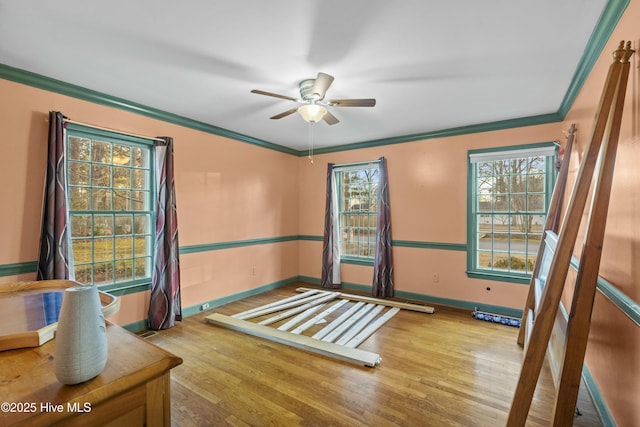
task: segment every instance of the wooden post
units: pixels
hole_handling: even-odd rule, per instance
[[[581,375],[588,339],[602,250],[616,155],[629,70],[629,59],[633,53],[628,44],[622,59],[622,70],[618,83],[617,95],[612,108],[610,125],[601,154],[600,168],[594,190],[581,257],[566,333],[564,358],[554,411],[554,426],[563,426],[572,424],[579,390]]]
[[[626,82],[620,81],[624,76],[622,60],[629,57],[630,43],[625,47],[623,41],[614,53],[614,62],[611,64],[599,106],[591,137],[582,160],[570,200],[560,231],[557,247],[555,251],[541,299],[541,304],[535,316],[529,344],[526,348],[520,375],[506,426],[524,426],[526,421],[558,309],[580,225],[603,138],[607,129],[615,129],[616,125],[612,125],[611,108],[620,98],[619,92],[626,90]],[[580,360],[580,370],[583,365]],[[615,132],[609,134],[614,136]]]
[[[564,197],[569,168],[570,157],[576,129],[575,124],[571,124],[565,148],[565,153],[554,189],[547,214],[545,225],[542,231],[542,236],[541,241],[535,261],[527,299],[525,305],[517,342],[519,345],[524,346],[528,331],[527,322],[534,319],[528,319],[529,311],[535,309],[534,299],[535,279],[539,273],[543,253],[546,246],[545,239],[545,234],[547,230],[553,230],[557,235],[559,226],[559,221],[562,203]]]

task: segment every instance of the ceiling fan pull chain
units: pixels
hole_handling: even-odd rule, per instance
[[[308,155],[308,160],[309,158],[311,164],[313,164],[313,158],[314,138],[314,132],[313,128],[315,123],[310,121],[309,126],[309,140],[310,140],[309,144]]]

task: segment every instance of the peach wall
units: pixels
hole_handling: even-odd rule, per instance
[[[323,235],[327,162],[341,164],[373,160],[383,156],[387,159],[390,200],[392,208],[392,236],[394,240],[459,244],[466,244],[467,206],[467,150],[553,141],[562,137],[560,123],[434,139],[341,152],[316,155],[312,164],[305,158],[300,159],[299,173],[300,191],[300,235]],[[466,252],[460,251],[395,247],[394,252],[395,285],[397,290],[417,293],[455,300],[468,301],[518,309],[522,309],[527,292],[527,286],[466,278]],[[300,251],[300,275],[320,278],[321,242],[301,242],[301,247],[314,249]],[[342,281],[368,285],[372,282],[372,267],[342,265]],[[433,281],[433,274],[440,276],[438,282]]]
[[[46,160],[47,117],[50,110],[57,110],[74,120],[143,135],[168,135],[174,138],[179,237],[180,247],[232,241],[295,235],[298,229],[298,184],[296,179],[298,164],[296,157],[260,147],[103,106],[0,79],[0,127],[3,131],[2,146],[6,154],[0,157],[0,177],[7,185],[0,187],[0,196],[5,208],[0,210],[0,265],[35,261],[38,257],[43,185]],[[298,263],[296,241],[181,255],[183,308],[216,298],[296,276]],[[122,310],[112,319],[123,325],[146,318],[148,294],[140,293],[122,296]],[[35,273],[0,277],[0,283],[35,279]]]
[[[620,40],[630,40],[637,53],[632,57],[612,189],[600,270],[601,276],[636,302],[640,302],[640,207],[640,107],[640,29],[638,22],[640,15],[640,1],[632,0],[566,118],[564,127],[576,122],[578,133],[578,143],[573,154],[576,158],[582,155],[588,142],[601,93],[604,86],[608,69],[612,61],[611,53],[616,49]],[[637,403],[640,395],[640,328],[622,313],[614,304],[598,293],[595,300],[586,362],[603,395],[615,421],[620,426],[640,426],[640,407]],[[584,230],[584,219],[575,253],[580,254]],[[566,306],[570,305],[570,295],[566,294],[564,300]],[[575,180],[576,168],[572,168],[571,180]]]

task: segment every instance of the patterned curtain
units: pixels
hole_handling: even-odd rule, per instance
[[[333,171],[335,165],[329,162],[327,170],[326,202],[322,259],[322,268],[321,287],[325,288],[336,289],[341,288],[339,241],[338,237],[339,229],[338,225],[337,192]]]
[[[376,297],[394,297],[392,242],[388,179],[386,160],[382,157],[380,158],[379,183],[378,218],[376,232],[376,245],[372,294]]]
[[[155,239],[155,260],[148,317],[149,328],[155,330],[165,329],[175,326],[175,321],[182,320],[180,292],[180,279],[178,233],[174,174],[173,151],[173,139],[169,137],[159,137],[165,141],[156,143],[156,154],[157,188],[158,200]]]
[[[72,263],[71,250],[69,239],[67,201],[66,192],[65,151],[65,133],[64,116],[59,112],[51,111],[49,115],[48,156],[43,208],[40,250],[37,275],[37,280],[60,279],[73,279],[73,274],[69,267]]]

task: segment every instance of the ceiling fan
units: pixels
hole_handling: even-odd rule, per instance
[[[315,123],[323,119],[327,124],[332,125],[339,123],[339,120],[325,107],[373,107],[376,103],[376,99],[332,99],[324,101],[326,92],[334,80],[334,77],[325,73],[319,72],[315,79],[305,79],[299,83],[300,98],[296,98],[255,89],[250,92],[292,101],[301,104],[300,106],[272,116],[271,119],[280,119],[297,112],[301,115],[304,120],[310,123]]]

